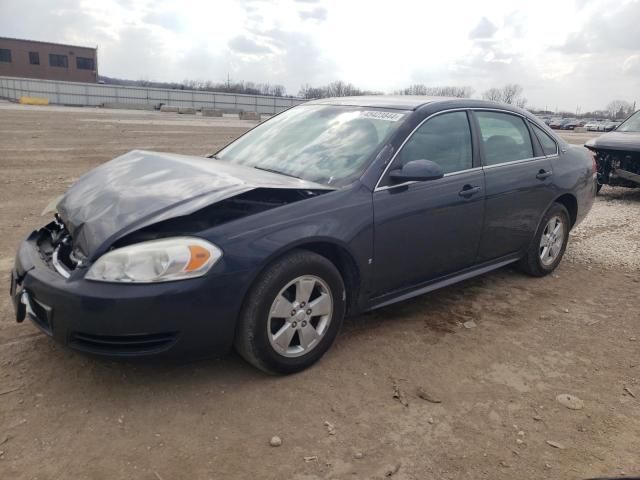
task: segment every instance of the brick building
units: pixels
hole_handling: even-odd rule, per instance
[[[93,48],[62,44],[0,37],[0,76],[7,76],[69,81],[96,83],[98,75],[97,54],[97,49]]]

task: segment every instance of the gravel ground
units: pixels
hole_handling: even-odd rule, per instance
[[[590,214],[572,233],[572,245],[568,252],[567,259],[573,262],[589,262],[593,267],[614,269],[625,268],[636,271],[640,269],[640,190],[620,188],[614,188],[605,186],[601,191],[600,195]]]
[[[291,377],[268,377],[249,367],[236,356],[185,364],[123,363],[85,357],[54,343],[29,323],[17,324],[7,294],[0,297],[0,479],[97,479],[256,478],[301,480],[371,478],[416,479],[498,479],[529,478],[573,479],[620,475],[640,475],[640,359],[639,231],[640,191],[604,188],[588,218],[572,233],[565,261],[553,275],[536,280],[508,268],[347,321],[333,350],[313,368]],[[28,107],[0,103],[0,276],[8,276],[18,243],[44,221],[39,212],[84,172],[132,148],[196,154],[209,153],[251,127],[251,122],[161,113],[51,107]],[[585,135],[566,133],[569,142],[583,143]],[[281,446],[269,446],[273,436],[281,437]]]
[[[589,264],[589,268],[595,268],[618,269],[622,267],[632,270],[640,270],[640,201],[640,190],[604,186],[589,216],[571,232],[572,246],[567,252],[565,259],[574,262]],[[596,132],[559,132],[570,144],[583,145],[587,140],[601,134]]]

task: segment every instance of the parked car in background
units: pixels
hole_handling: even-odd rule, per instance
[[[586,148],[567,144],[526,111],[507,105],[467,99],[374,96],[323,99],[296,106],[263,122],[209,158],[135,150],[102,165],[81,177],[56,204],[53,221],[30,234],[19,247],[11,277],[11,295],[19,322],[28,317],[51,337],[79,351],[110,356],[140,356],[156,354],[221,354],[233,347],[251,364],[270,373],[295,373],[313,364],[331,347],[345,316],[389,305],[516,262],[528,275],[543,276],[553,272],[562,259],[572,228],[588,214],[595,197],[595,163]]]
[[[588,141],[585,146],[594,152],[597,165],[598,192],[603,185],[621,186],[633,188],[640,188],[640,111],[637,111],[612,131]]]
[[[565,118],[560,119],[555,119],[550,122],[549,125],[552,129],[569,130],[574,130],[579,122],[575,119]]]
[[[537,118],[542,122],[543,122],[548,125],[548,123],[552,120],[550,119],[552,118],[547,115],[536,115]]]
[[[584,126],[587,131],[597,131],[598,129],[598,127],[601,122],[602,121],[597,120],[594,120],[587,122]]]
[[[565,130],[575,130],[576,127],[578,127],[580,122],[574,119],[565,119],[562,124],[561,123],[560,129]]]
[[[609,132],[615,130],[620,124],[620,122],[612,121],[607,121],[609,122],[604,122],[601,126],[601,131]]]
[[[564,124],[565,120],[561,118],[557,118],[553,119],[549,122],[548,126],[553,129],[561,129],[563,124]]]

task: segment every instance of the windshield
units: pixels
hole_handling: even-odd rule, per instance
[[[306,180],[333,186],[342,186],[350,183],[362,173],[372,155],[401,124],[407,112],[356,107],[321,105],[302,105],[288,110],[252,130],[216,154],[217,159],[296,177]]]
[[[640,111],[638,111],[629,118],[622,124],[615,131],[636,132],[640,132]]]

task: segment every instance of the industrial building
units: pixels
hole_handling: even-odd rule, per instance
[[[98,82],[97,48],[84,47],[72,45],[0,37],[0,76],[21,77],[54,80],[94,83]]]

